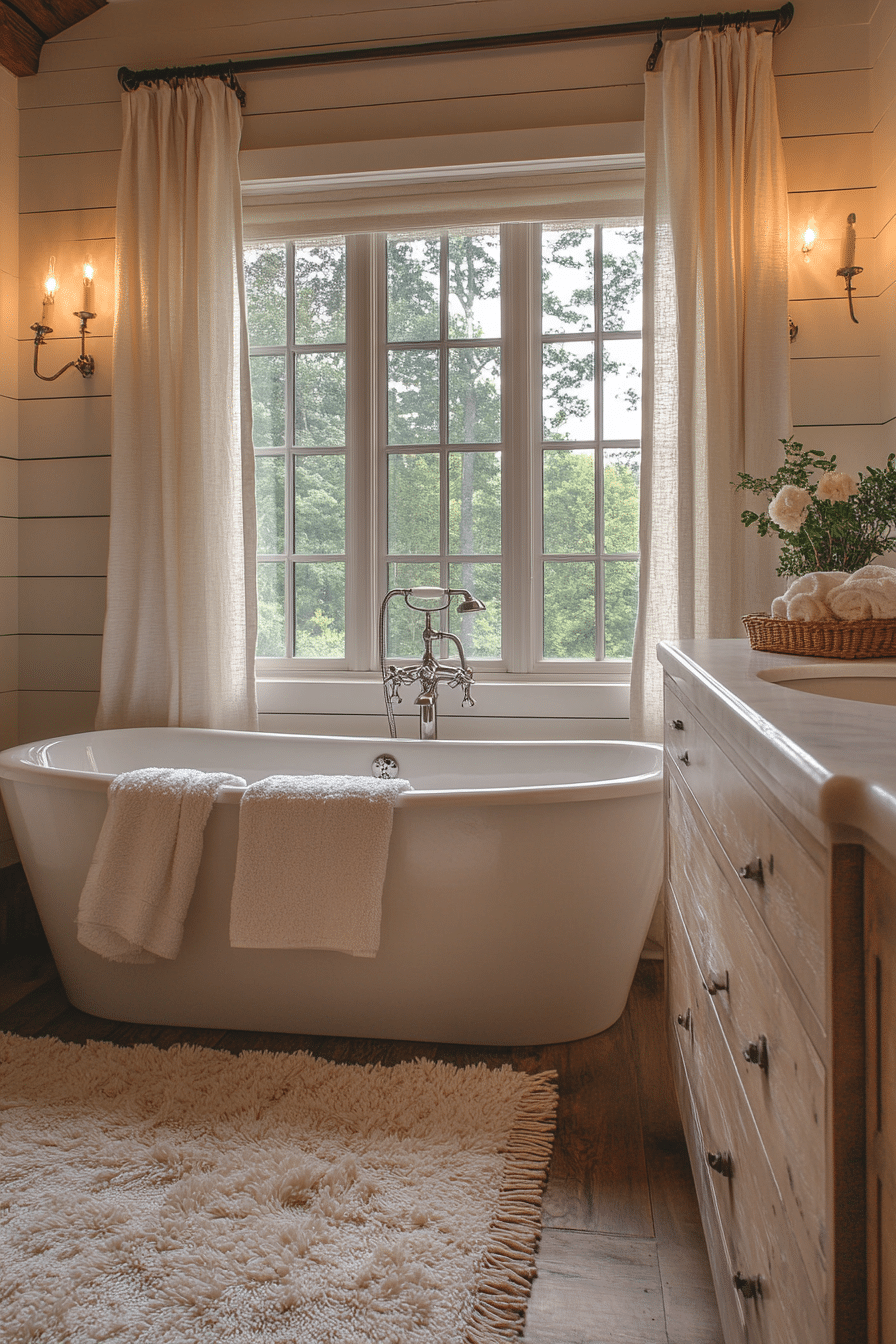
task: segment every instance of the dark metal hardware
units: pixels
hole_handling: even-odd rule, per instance
[[[683,731],[685,726],[681,719],[674,719],[669,722],[669,727],[677,731]]]
[[[733,1166],[730,1153],[724,1152],[715,1152],[707,1151],[706,1156],[706,1160],[710,1168],[729,1179],[733,1177]]]
[[[749,1277],[744,1275],[738,1271],[734,1274],[733,1279],[734,1284],[738,1291],[747,1299],[753,1299],[762,1296],[762,1283],[761,1276],[758,1275]]]
[[[750,1041],[743,1051],[743,1056],[747,1062],[755,1065],[767,1073],[769,1065],[768,1048],[768,1042],[764,1036],[760,1036],[758,1041]]]
[[[760,886],[764,884],[764,875],[762,859],[758,857],[756,860],[744,866],[737,869],[737,873],[740,878],[745,881],[756,881]]]
[[[660,31],[695,30],[705,25],[718,26],[773,22],[775,33],[785,31],[794,17],[794,6],[789,0],[778,9],[688,17],[680,16],[620,23],[572,27],[543,31],[493,35],[338,50],[296,52],[276,57],[255,57],[212,64],[134,71],[122,66],[117,75],[124,90],[133,91],[142,83],[173,82],[187,78],[222,78],[233,86],[241,73],[376,60],[389,60],[406,56],[427,56],[644,34],[655,35]]]
[[[42,323],[32,324],[31,329],[36,333],[34,343],[33,372],[42,381],[54,381],[70,368],[75,368],[86,378],[94,375],[95,367],[94,357],[86,353],[86,337],[90,334],[86,328],[87,321],[94,318],[96,314],[86,311],[78,311],[73,314],[80,319],[81,353],[79,357],[66,364],[53,375],[46,375],[38,372],[38,351],[40,346],[45,344],[44,337],[52,333],[52,328]]]
[[[721,992],[729,992],[729,975],[726,970],[723,977],[717,973],[710,973],[708,980],[703,982],[703,986],[710,995],[714,996]]]
[[[684,1030],[689,1031],[691,1026],[691,1012],[689,1007],[684,1014],[677,1014],[677,1023]]]
[[[686,752],[680,754],[678,758],[681,764],[686,766],[690,764],[688,751],[684,751]]]

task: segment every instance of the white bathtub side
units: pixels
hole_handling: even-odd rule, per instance
[[[3,793],[25,868],[66,990],[75,1006],[103,1017],[165,1024],[503,1045],[534,1044],[584,1037],[612,1025],[624,1006],[661,882],[661,790],[603,799],[493,807],[443,801],[441,806],[396,810],[385,888],[380,952],[372,961],[329,952],[234,949],[229,946],[229,904],[238,827],[238,807],[216,803],[207,829],[203,860],[179,958],[147,966],[121,965],[101,959],[76,942],[75,923],[78,899],[105,812],[105,790],[46,786],[28,781],[3,780]]]

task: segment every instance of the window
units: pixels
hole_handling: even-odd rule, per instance
[[[258,517],[259,656],[308,670],[376,667],[376,615],[386,588],[431,585],[467,589],[487,605],[483,614],[450,617],[478,671],[598,676],[630,658],[637,605],[641,322],[641,228],[636,220],[457,227],[255,244],[245,254],[251,355]],[[420,651],[419,618],[397,601],[390,605],[387,651],[410,658]]]

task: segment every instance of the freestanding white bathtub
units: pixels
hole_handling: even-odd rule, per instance
[[[309,737],[174,728],[95,732],[24,745],[0,753],[0,787],[22,861],[66,991],[75,1007],[107,1018],[162,1024],[497,1045],[537,1044],[581,1038],[610,1027],[624,1007],[659,889],[661,874],[661,748],[624,742],[468,742]],[[383,897],[381,944],[375,959],[359,959],[335,952],[230,948],[229,911],[242,789],[222,790],[207,827],[202,862],[178,958],[149,965],[125,965],[104,960],[76,942],[77,904],[106,810],[108,783],[119,772],[154,765],[231,771],[252,782],[274,773],[368,774],[379,753],[393,754],[415,790],[398,797]]]

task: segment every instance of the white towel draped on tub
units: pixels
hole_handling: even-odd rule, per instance
[[[219,789],[225,785],[243,786],[247,781],[232,774],[152,767],[120,774],[110,783],[108,808],[80,900],[77,922],[79,942],[110,960],[134,963],[176,958],[201,858],[204,829]]]
[[[411,787],[408,781],[346,776],[305,776],[273,775],[247,788],[241,802],[237,859],[231,910],[230,941],[236,947],[336,950],[360,957],[373,957],[379,948],[381,903],[396,796]]]

